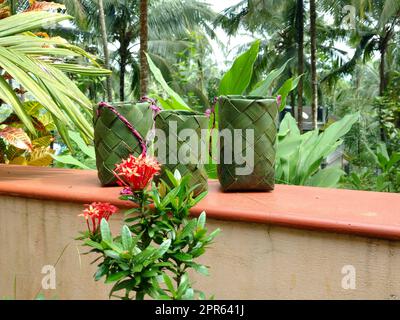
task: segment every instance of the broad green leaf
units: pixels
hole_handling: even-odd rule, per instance
[[[306,184],[311,186],[320,187],[333,188],[337,188],[341,177],[346,173],[341,169],[337,167],[331,167],[329,168],[325,168],[321,170],[320,170],[310,178],[308,179]]]
[[[121,259],[119,254],[116,252],[112,250],[105,250],[104,252],[106,256],[110,257],[111,258],[116,260],[120,260]]]
[[[280,110],[281,111],[285,108],[286,104],[287,97],[289,93],[297,87],[298,83],[302,76],[301,74],[299,77],[293,78],[288,79],[278,90],[276,96],[280,95],[282,99],[281,101]]]
[[[124,250],[126,250],[130,251],[132,246],[133,242],[132,236],[128,226],[127,225],[123,225],[121,233],[122,243]]]
[[[108,222],[103,218],[101,221],[100,225],[100,229],[102,240],[108,243],[112,243],[113,241],[111,234],[111,233]]]
[[[220,95],[239,95],[244,94],[251,80],[253,72],[253,67],[257,57],[259,50],[260,41],[256,40],[248,50],[236,58],[232,66],[229,71],[225,73],[220,83],[218,93]]]
[[[199,216],[197,220],[197,228],[199,229],[203,229],[205,226],[206,218],[206,214],[204,210]]]

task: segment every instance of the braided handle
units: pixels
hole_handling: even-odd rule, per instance
[[[101,102],[98,104],[97,115],[99,117],[103,108],[107,108],[117,116],[121,122],[123,122],[136,138],[138,141],[141,147],[142,151],[142,156],[145,156],[147,152],[147,147],[145,141],[140,134],[127,119],[123,116],[112,106],[105,102]]]

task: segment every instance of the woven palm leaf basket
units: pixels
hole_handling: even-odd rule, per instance
[[[225,143],[221,140],[220,147],[220,162],[217,166],[218,179],[224,191],[270,191],[274,189],[275,173],[275,157],[276,153],[275,146],[277,130],[277,125],[276,120],[278,112],[278,106],[275,99],[255,96],[245,96],[232,95],[219,97],[219,128],[221,135],[224,129],[231,133],[233,143]],[[239,160],[238,154],[252,156],[254,160],[249,163]],[[252,144],[246,132],[246,128],[254,131],[254,139]],[[236,131],[237,138],[235,139],[234,129],[241,129]],[[245,166],[246,170],[242,170]],[[241,142],[236,140],[241,139]],[[246,145],[246,138],[248,142]]]
[[[181,176],[190,175],[191,178],[189,183],[191,187],[198,185],[194,192],[195,196],[196,195],[208,189],[207,174],[203,164],[200,160],[201,144],[206,143],[201,138],[201,131],[208,128],[208,118],[203,114],[189,111],[173,110],[163,110],[156,115],[155,123],[156,129],[160,130],[165,133],[165,147],[166,152],[163,157],[155,147],[155,155],[162,164],[162,170],[159,178],[170,184],[169,178],[165,172],[166,169],[174,173],[176,169],[180,172]],[[196,143],[198,150],[192,150],[189,142],[178,135],[185,129],[191,129],[194,134],[192,139],[197,139]],[[179,154],[185,154],[192,157],[188,163],[182,163]]]
[[[94,140],[96,156],[96,164],[98,171],[98,177],[103,187],[116,185],[116,179],[113,173],[115,166],[131,154],[138,156],[142,153],[142,149],[137,138],[132,132],[132,127],[144,138],[153,126],[153,112],[149,106],[149,102],[137,103],[132,102],[128,103],[112,103],[114,104],[101,103],[94,108]]]

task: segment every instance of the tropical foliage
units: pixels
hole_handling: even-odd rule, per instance
[[[13,111],[25,126],[30,133],[35,134],[36,130],[30,116],[21,101],[21,96],[26,94],[41,105],[49,113],[61,136],[69,143],[66,127],[75,128],[88,140],[94,137],[89,119],[91,107],[91,101],[82,93],[71,79],[65,73],[89,76],[107,75],[108,71],[98,67],[94,57],[78,47],[71,45],[63,39],[58,37],[50,37],[43,33],[35,34],[29,32],[50,24],[70,19],[68,15],[38,11],[30,11],[11,16],[0,20],[0,66],[3,71],[0,81],[0,100],[12,107]],[[76,63],[79,57],[85,58],[89,63],[85,65],[80,65]],[[19,90],[14,90],[15,86]]]
[[[145,93],[155,98],[164,109],[196,110],[210,115],[210,127],[218,128],[218,104],[214,105],[214,98],[222,94],[245,94],[281,97],[280,131],[277,146],[276,179],[278,183],[299,184],[385,191],[398,191],[397,174],[400,164],[396,161],[400,142],[399,80],[400,68],[400,2],[395,0],[363,1],[264,0],[240,1],[218,13],[213,10],[213,5],[201,0],[110,1],[74,0],[51,1],[3,0],[0,4],[0,129],[2,133],[0,140],[1,162],[28,164],[41,149],[47,160],[41,163],[61,167],[94,168],[91,115],[92,104],[102,100],[121,100],[136,99]],[[332,167],[328,159],[333,151],[341,155],[341,165]],[[226,36],[241,39],[235,48],[220,37]],[[215,178],[215,165],[208,166],[209,177]],[[216,52],[222,53],[223,59],[214,57]]]

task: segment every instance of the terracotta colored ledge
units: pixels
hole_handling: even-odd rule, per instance
[[[209,195],[191,210],[196,215],[204,210],[210,218],[281,225],[291,227],[336,232],[390,239],[400,240],[400,194],[396,194],[320,188],[282,185],[277,185],[275,191],[268,193],[221,193],[218,181],[209,181]],[[128,206],[129,203],[118,200],[120,188],[101,188],[97,179],[97,171],[45,168],[22,166],[0,165],[0,195],[5,195],[39,199],[83,203],[98,201],[109,202],[119,206]]]

